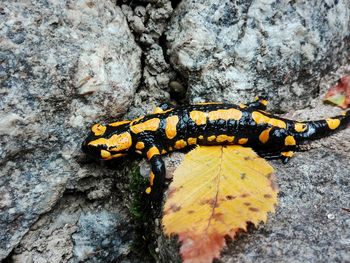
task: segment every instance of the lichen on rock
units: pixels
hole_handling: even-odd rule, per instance
[[[0,260],[4,259],[20,241],[38,219],[45,213],[50,212],[66,190],[67,185],[90,174],[82,172],[81,163],[78,163],[81,143],[89,124],[124,114],[131,103],[141,76],[140,49],[135,43],[124,16],[119,7],[108,1],[77,1],[71,2],[43,1],[6,1],[2,3],[0,14],[0,37],[1,41],[0,62],[0,79],[1,83],[0,116],[1,121],[0,138],[1,173],[0,180],[1,211],[0,218]],[[91,198],[103,195],[102,189],[99,193],[91,194]],[[96,169],[94,176],[102,175],[103,171]]]
[[[265,93],[271,97],[273,108],[280,110],[287,110],[297,107],[305,107],[318,92],[318,79],[332,69],[345,62],[349,54],[349,1],[320,2],[313,4],[309,2],[289,1],[249,1],[241,2],[207,0],[203,1],[182,1],[177,8],[166,32],[169,47],[168,52],[173,66],[180,72],[188,78],[189,96],[190,101],[207,100],[236,102],[249,99],[259,93]]]
[[[122,161],[114,167],[85,159],[79,148],[91,124],[135,117],[152,112],[153,108],[163,102],[185,103],[208,100],[235,102],[246,102],[262,91],[270,95],[273,109],[288,111],[292,109],[318,105],[312,97],[320,97],[320,78],[328,74],[328,84],[336,82],[336,77],[327,71],[348,63],[349,47],[349,2],[344,0],[315,3],[295,1],[216,1],[212,0],[176,1],[165,0],[41,1],[2,1],[0,10],[0,260],[19,262],[75,262],[146,262],[152,260],[135,254],[132,246],[136,233],[130,215],[140,211],[127,212],[126,207],[131,210],[130,190],[128,172],[135,169],[133,162]],[[349,145],[346,141],[349,131],[323,141],[323,148],[300,154],[287,166],[277,165],[282,179],[281,209],[272,223],[235,243],[224,253],[223,262],[238,260],[249,262],[259,258],[269,262],[274,258],[298,261],[298,249],[287,244],[296,241],[303,246],[303,261],[318,261],[327,257],[331,260],[345,261],[350,257],[346,246],[349,242],[347,215],[339,206],[345,206],[348,199],[347,182],[348,174],[343,170],[348,164]],[[151,245],[158,244],[152,254],[161,261],[179,260],[177,245],[161,237]],[[160,220],[148,217],[155,226],[154,233],[148,228],[147,237],[161,236]],[[165,159],[170,172],[182,157],[182,152]],[[315,157],[325,160],[321,167],[314,163]],[[149,252],[149,243],[135,249]],[[303,117],[316,116],[305,109]],[[322,108],[320,118],[329,111]],[[326,168],[325,180],[320,173]],[[304,221],[311,226],[299,226]],[[148,222],[142,220],[141,229]]]

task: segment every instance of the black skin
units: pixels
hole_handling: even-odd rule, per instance
[[[222,145],[227,143],[206,140],[210,136],[227,135],[235,138],[232,144],[238,144],[239,138],[247,138],[248,142],[244,146],[251,147],[261,156],[268,159],[279,158],[285,163],[290,159],[280,153],[299,150],[297,145],[305,141],[317,139],[329,135],[335,131],[345,127],[350,121],[350,111],[343,115],[337,116],[332,119],[340,119],[340,126],[332,131],[325,120],[302,122],[307,124],[307,129],[302,132],[296,132],[295,127],[296,121],[284,119],[266,112],[266,107],[265,98],[259,97],[258,99],[245,105],[245,107],[232,104],[224,104],[218,103],[203,105],[192,105],[177,107],[168,112],[162,113],[150,114],[132,124],[135,125],[153,119],[160,119],[160,123],[157,131],[144,131],[140,133],[133,133],[130,129],[129,124],[122,125],[117,127],[111,127],[107,125],[107,129],[103,137],[107,138],[116,133],[129,132],[132,136],[132,145],[128,150],[122,153],[132,154],[136,151],[135,146],[137,142],[143,142],[145,147],[140,153],[146,157],[148,150],[152,147],[156,147],[160,153],[164,150],[168,152],[174,150],[175,141],[182,140],[187,141],[188,138],[197,138],[197,144],[202,145]],[[211,121],[207,118],[206,124],[198,125],[190,118],[190,112],[195,111],[208,112],[226,109],[236,109],[242,112],[242,117],[238,120],[227,120],[220,119]],[[152,199],[159,200],[162,196],[162,189],[164,185],[166,169],[161,154],[155,154],[149,160],[153,174],[155,175],[154,181],[150,195]],[[268,117],[285,122],[286,128],[282,128],[266,123],[257,124],[251,115],[254,111],[262,114]],[[179,121],[176,126],[177,134],[173,139],[168,139],[165,132],[166,118],[175,115],[179,117]],[[83,151],[99,158],[100,154],[99,149],[90,149],[87,143],[97,138],[93,135],[90,135],[83,144]],[[264,130],[271,128],[268,139],[264,144],[259,140],[259,136]],[[287,136],[292,136],[296,143],[292,145],[286,145],[285,140]],[[165,111],[173,108],[168,104],[163,104],[159,107]],[[201,134],[204,139],[198,139]]]

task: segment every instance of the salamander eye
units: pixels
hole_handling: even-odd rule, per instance
[[[101,124],[94,124],[91,129],[92,133],[96,136],[99,136],[104,134],[106,130],[106,126],[105,126]]]

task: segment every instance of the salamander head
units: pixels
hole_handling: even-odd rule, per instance
[[[129,121],[125,121],[121,122],[113,123],[106,125],[98,124],[94,124],[91,128],[91,132],[82,145],[82,150],[87,154],[95,158],[99,159],[108,160],[120,157],[128,154],[129,149],[132,145],[132,138],[129,129]]]

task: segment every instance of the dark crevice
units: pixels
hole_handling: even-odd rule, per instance
[[[141,54],[140,63],[141,61],[141,77],[140,82],[136,89],[135,93],[139,92],[142,88],[143,87],[145,86],[144,73],[145,66],[146,62],[144,61],[146,61],[146,57],[144,48],[143,48],[139,45],[142,51]]]
[[[158,44],[162,49],[163,56],[166,63],[170,65],[170,68],[165,71],[173,75],[171,78],[168,89],[169,91],[171,101],[175,102],[178,104],[183,104],[188,102],[186,95],[187,91],[187,82],[186,78],[181,75],[177,70],[172,67],[172,64],[170,59],[170,55],[168,54],[166,34],[164,31],[156,40],[153,35],[154,43]],[[149,52],[151,47],[140,39],[142,35],[147,33],[142,33],[141,35],[135,32],[131,32],[134,36],[136,44],[140,47],[141,51],[141,78],[139,84],[136,89],[135,95],[141,91],[145,88],[145,78],[144,71],[147,65],[147,55]],[[150,4],[153,8],[157,9],[157,5],[147,2],[139,0],[140,1],[130,0],[117,0],[117,6],[126,5],[130,6],[134,10],[138,6],[145,6]],[[144,24],[146,29],[148,24],[150,17],[146,14],[144,18]],[[170,2],[174,9],[180,2],[180,0],[175,0]],[[181,88],[179,89],[173,88],[170,84],[172,81],[174,85]],[[165,21],[162,22],[165,24],[169,24],[171,17]]]
[[[170,57],[167,53],[167,41],[165,31],[159,38],[159,45],[162,49],[164,58],[167,63],[170,64]]]
[[[181,1],[182,0],[171,0],[171,5],[174,10],[177,6],[178,6]]]
[[[178,104],[186,104],[188,103],[188,99],[186,98],[187,88],[188,87],[186,78],[179,73],[172,65],[171,61],[170,56],[167,51],[168,51],[167,39],[166,38],[166,34],[165,32],[159,37],[159,41],[158,43],[161,48],[162,48],[164,60],[170,65],[171,71],[175,72],[176,74],[175,78],[170,81],[174,81],[178,83],[183,87],[182,91],[177,90],[171,87],[169,92],[170,94],[170,99]]]
[[[5,259],[2,259],[4,260],[0,262],[5,263],[13,263],[14,261],[13,262],[12,258],[14,254],[14,251],[16,247],[15,247]]]

